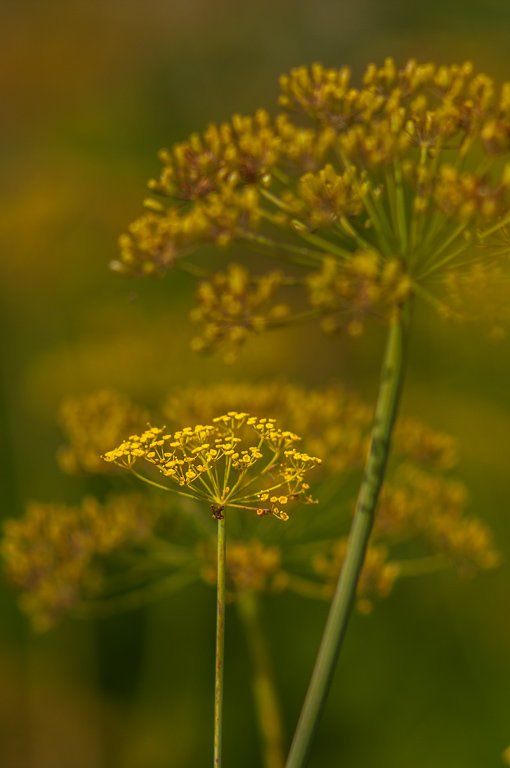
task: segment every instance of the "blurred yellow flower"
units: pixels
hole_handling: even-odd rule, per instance
[[[157,509],[139,495],[112,496],[104,505],[91,497],[85,498],[79,507],[33,502],[22,519],[5,521],[1,552],[8,580],[23,590],[20,606],[28,613],[37,629],[45,630],[82,601],[89,599],[101,591],[101,573],[92,567],[93,560],[123,546],[135,543],[149,536],[157,516]]]
[[[111,268],[126,275],[162,274],[172,267],[199,274],[190,260],[199,247],[209,243],[223,248],[233,241],[292,266],[287,277],[250,276],[241,265],[207,277],[198,290],[199,305],[192,315],[204,328],[192,345],[198,350],[208,350],[227,341],[238,346],[252,333],[306,317],[319,317],[326,331],[346,329],[352,336],[361,333],[367,315],[386,319],[413,295],[421,297],[449,316],[469,316],[469,285],[462,278],[470,264],[483,265],[474,280],[479,295],[495,269],[507,301],[510,296],[505,260],[510,252],[508,236],[510,220],[510,82],[498,89],[489,76],[474,72],[472,64],[444,66],[410,60],[399,68],[390,58],[380,67],[369,64],[358,87],[352,84],[349,68],[328,69],[319,64],[294,69],[280,78],[280,106],[286,111],[273,119],[264,109],[250,117],[235,115],[230,122],[209,126],[206,131],[161,152],[162,172],[149,186],[158,197],[144,201],[148,210],[120,239],[120,257]],[[265,306],[284,282],[294,288],[307,310],[292,312],[287,301]],[[235,273],[244,285],[237,298],[232,285]],[[263,312],[260,295],[262,284],[273,286],[264,293]]]

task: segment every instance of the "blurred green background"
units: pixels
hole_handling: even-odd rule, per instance
[[[108,273],[107,264],[116,255],[116,237],[139,212],[147,179],[158,171],[157,150],[216,120],[263,106],[276,110],[277,75],[293,66],[319,60],[330,66],[351,65],[358,74],[367,62],[412,57],[448,63],[469,59],[496,79],[510,79],[510,5],[507,0],[359,0],[355,3],[344,0],[163,0],[4,1],[0,28],[1,154],[0,416],[3,516],[20,515],[28,500],[75,502],[87,489],[87,482],[62,476],[54,458],[61,439],[55,419],[63,397],[104,387],[118,388],[151,407],[176,385],[231,379],[267,380],[273,377],[313,385],[339,380],[370,398],[375,396],[382,336],[376,329],[355,343],[321,338],[317,327],[265,337],[249,345],[239,363],[226,370],[219,358],[198,359],[187,348],[193,331],[186,320],[194,284],[173,274],[159,282],[130,282]],[[402,583],[368,618],[354,617],[311,762],[312,768],[342,766],[491,768],[502,765],[501,753],[510,743],[509,497],[510,361],[508,340],[498,344],[441,323],[418,309],[403,410],[455,435],[461,443],[461,475],[472,491],[471,511],[492,525],[504,560],[499,569],[463,583],[450,573]],[[14,595],[2,585],[0,645],[0,765],[6,768],[188,768],[211,763],[214,599],[206,586],[193,587],[151,608],[95,623],[66,622],[45,636],[33,636],[16,608]],[[264,603],[289,735],[299,712],[327,607],[281,594]],[[259,766],[243,633],[232,610],[227,635],[225,766]]]

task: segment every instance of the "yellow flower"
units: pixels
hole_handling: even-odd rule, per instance
[[[64,614],[86,599],[100,592],[101,584],[99,573],[92,568],[94,559],[128,544],[138,542],[149,536],[157,516],[157,510],[139,496],[112,496],[104,505],[90,497],[85,498],[79,507],[33,502],[21,520],[9,520],[5,522],[1,553],[8,579],[22,590],[21,607],[28,613],[37,629],[44,630],[50,627]]]
[[[191,317],[194,322],[202,324],[203,333],[192,340],[192,348],[196,351],[208,351],[223,343],[229,344],[230,348],[226,356],[226,362],[232,361],[238,349],[250,333],[260,333],[269,328],[280,325],[290,311],[283,302],[272,306],[270,301],[280,288],[284,278],[281,272],[274,271],[258,278],[252,279],[245,268],[236,264],[230,264],[225,273],[217,272],[210,280],[201,282],[197,290],[197,307],[191,312]]]
[[[69,443],[60,448],[58,454],[59,464],[64,471],[71,474],[82,472],[105,472],[108,468],[101,459],[100,455],[114,446],[125,434],[141,427],[147,422],[148,414],[142,409],[130,402],[128,398],[114,391],[103,390],[89,394],[66,399],[59,408],[59,421]]]
[[[454,298],[441,286],[464,274],[468,263],[480,263],[486,271],[506,269],[502,259],[509,254],[510,196],[510,82],[498,89],[487,75],[475,73],[471,64],[444,66],[410,60],[400,68],[390,58],[380,67],[370,63],[358,85],[352,83],[349,68],[328,69],[319,64],[295,69],[280,78],[282,114],[273,119],[262,109],[252,117],[234,116],[230,122],[213,126],[159,154],[163,165],[159,179],[150,182],[151,190],[162,198],[145,201],[148,210],[120,239],[120,258],[111,265],[117,271],[132,275],[160,275],[174,267],[202,278],[194,319],[202,323],[203,331],[192,343],[196,350],[209,350],[224,342],[236,349],[252,334],[289,322],[318,317],[326,331],[346,329],[352,336],[361,333],[366,315],[386,320],[414,294],[450,316],[470,315],[462,279],[457,282]],[[248,277],[240,266],[212,275],[192,263],[193,254],[203,245],[228,246],[232,241],[291,265],[288,275]],[[283,283],[293,288],[304,309],[293,312],[273,295]],[[243,276],[243,292],[236,298],[232,285],[235,271]],[[510,294],[505,276],[506,304]]]
[[[102,504],[88,497],[81,505],[32,504],[23,519],[7,521],[1,551],[9,579],[22,590],[22,606],[40,630],[49,627],[65,612],[109,611],[139,604],[200,577],[213,583],[215,522],[199,511],[206,504],[215,519],[229,514],[229,544],[227,548],[227,582],[231,599],[244,590],[269,591],[289,590],[316,599],[328,600],[345,552],[346,535],[354,501],[352,493],[363,468],[369,441],[373,410],[359,398],[337,386],[312,390],[288,384],[224,383],[173,392],[162,409],[171,428],[151,427],[133,434],[108,453],[104,465],[125,468],[157,487],[184,495],[170,511],[160,494],[115,497]],[[489,528],[468,512],[468,489],[452,474],[457,462],[457,447],[453,438],[407,417],[397,422],[386,482],[378,506],[373,536],[360,584],[357,604],[362,613],[370,610],[376,600],[389,596],[396,580],[451,567],[464,577],[496,566],[499,560]],[[73,423],[78,428],[68,430],[69,450],[81,457],[81,445],[92,446],[103,424],[119,425],[114,415],[125,413],[122,399],[112,393],[72,400]],[[298,502],[311,503],[308,470],[314,469],[321,500],[317,515],[299,515]],[[282,526],[275,522],[293,517],[292,525]],[[175,430],[176,423],[197,425]],[[279,429],[278,422],[288,424],[289,430]],[[323,463],[312,457],[321,454]]]
[[[357,608],[363,613],[369,613],[372,609],[374,599],[386,598],[391,592],[399,573],[398,563],[390,561],[387,547],[380,545],[370,545],[367,551],[363,568],[357,588]],[[329,552],[317,554],[313,561],[313,568],[320,577],[325,580],[332,595],[346,555],[348,539],[344,538],[334,544]]]
[[[256,539],[248,541],[230,541],[227,548],[226,564],[227,584],[231,599],[244,591],[254,591],[258,592],[271,591],[279,588],[281,569],[281,554],[279,548],[273,545],[268,546]],[[216,562],[216,552],[212,542],[205,544],[201,542],[197,548],[197,554],[200,560],[201,577],[208,583],[216,584],[217,575]]]
[[[135,467],[141,463],[145,469],[153,469],[162,475],[169,484],[160,487],[209,503],[214,517],[221,517],[227,508],[251,510],[259,514],[270,514],[282,520],[288,520],[290,516],[276,505],[269,493],[278,490],[279,496],[305,503],[314,503],[304,478],[308,471],[319,465],[322,460],[299,451],[295,447],[301,438],[277,427],[274,419],[254,417],[245,412],[230,411],[212,419],[212,424],[185,428],[172,434],[166,433],[164,428],[151,427],[140,435],[132,435],[115,449],[106,453],[103,458],[133,472],[138,476],[154,485],[159,485],[148,477],[139,474]]]

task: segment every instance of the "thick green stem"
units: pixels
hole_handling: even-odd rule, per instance
[[[403,359],[405,328],[405,312],[399,312],[390,327],[381,375],[370,448],[364,475],[359,492],[349,538],[348,548],[329,613],[315,665],[285,768],[302,768],[307,762],[314,734],[330,688],[336,664],[354,603],[357,583],[362,568],[373,523],[375,507],[383,480],[389,452],[391,435],[397,411],[404,369]]]
[[[225,604],[226,582],[226,544],[225,517],[219,517],[218,522],[217,551],[217,603],[216,626],[216,652],[215,675],[215,702],[214,725],[214,768],[220,768],[222,756],[222,726],[223,704],[223,679],[224,657]]]
[[[245,627],[252,668],[253,693],[257,720],[261,741],[264,768],[283,768],[285,759],[283,726],[278,698],[275,686],[271,657],[261,622],[258,601],[256,595],[251,592],[247,592],[240,596],[237,602],[238,611]]]

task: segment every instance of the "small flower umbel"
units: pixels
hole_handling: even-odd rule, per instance
[[[105,454],[104,459],[127,469],[141,479],[160,488],[209,503],[213,517],[218,523],[217,554],[217,597],[214,742],[214,767],[220,768],[222,751],[222,716],[226,579],[226,515],[231,508],[254,512],[259,516],[271,515],[285,521],[289,519],[287,504],[298,499],[305,503],[312,503],[309,485],[304,478],[305,474],[320,463],[320,459],[298,451],[296,446],[300,438],[292,432],[280,430],[273,419],[255,417],[245,412],[230,411],[213,419],[211,424],[185,428],[172,434],[166,433],[165,428],[151,427],[140,435],[132,435],[117,448]],[[149,470],[154,470],[165,477],[168,484],[164,485],[139,472],[135,467],[141,463]]]
[[[164,428],[151,427],[140,435],[132,435],[117,448],[105,454],[104,459],[127,469],[150,484],[156,484],[153,479],[137,470],[141,462],[147,470],[154,469],[167,479],[169,485],[155,485],[209,503],[214,516],[220,519],[227,507],[256,512],[258,516],[271,515],[283,521],[289,520],[288,503],[298,500],[304,503],[313,503],[309,485],[305,480],[305,474],[320,463],[320,459],[299,451],[296,446],[301,439],[295,434],[277,427],[274,419],[258,418],[243,412],[232,411],[213,419],[213,424],[185,428],[172,434],[166,433]]]

